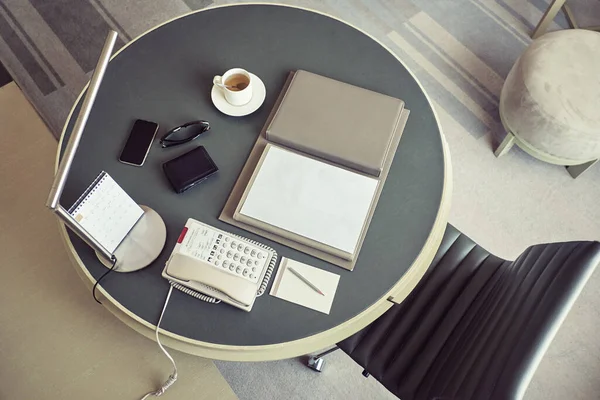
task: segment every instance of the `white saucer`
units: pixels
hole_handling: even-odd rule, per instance
[[[264,84],[261,79],[250,72],[250,75],[253,81],[253,95],[251,100],[247,104],[240,106],[234,106],[227,102],[221,89],[214,84],[211,91],[211,98],[213,103],[218,110],[225,114],[236,117],[248,115],[254,112],[261,106],[265,99],[266,95],[266,89]]]

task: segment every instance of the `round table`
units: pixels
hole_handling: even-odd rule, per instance
[[[148,268],[132,273],[107,275],[99,290],[105,306],[130,327],[151,338],[170,285],[160,274],[186,220],[191,217],[230,232],[257,240],[275,248],[281,255],[342,275],[329,316],[267,295],[258,298],[250,314],[223,303],[214,306],[174,290],[161,326],[162,339],[167,346],[204,357],[226,360],[266,360],[288,358],[316,351],[338,342],[368,325],[391,306],[390,298],[401,302],[420,280],[436,252],[446,226],[451,188],[450,165],[445,143],[431,105],[418,82],[405,66],[387,49],[371,37],[335,18],[304,9],[271,5],[238,5],[207,9],[185,15],[144,33],[113,56],[91,112],[60,204],[69,207],[102,170],[107,171],[136,202],[150,206],[162,216],[167,226],[167,242],[161,254]],[[351,272],[218,221],[218,216],[290,70],[302,69],[403,99],[411,113],[354,270]],[[211,123],[211,132],[183,146],[161,149],[156,140],[143,167],[138,168],[119,163],[117,158],[134,120],[140,118],[160,123],[159,135],[172,127],[191,120],[204,119]],[[213,76],[233,67],[242,67],[258,75],[266,85],[268,97],[260,109],[251,115],[239,118],[226,116],[217,111],[209,99]],[[219,168],[219,173],[185,194],[177,195],[170,187],[161,169],[162,163],[203,144]],[[90,247],[62,225],[64,240],[79,274],[90,287],[105,270]],[[64,149],[81,102],[81,95],[63,131],[59,156]]]

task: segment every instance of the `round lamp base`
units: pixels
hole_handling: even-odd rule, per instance
[[[139,270],[151,264],[159,255],[164,247],[166,240],[166,227],[164,222],[160,215],[152,209],[143,205],[139,205],[144,211],[143,215],[114,252],[117,262],[114,271],[119,272],[131,272]],[[111,268],[112,263],[96,252],[99,259],[106,267]]]

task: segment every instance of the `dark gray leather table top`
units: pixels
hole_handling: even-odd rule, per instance
[[[111,61],[90,116],[61,201],[68,208],[102,170],[106,170],[137,202],[154,208],[163,218],[167,227],[167,243],[159,258],[148,268],[129,274],[111,274],[102,282],[105,289],[126,308],[151,324],[156,324],[169,286],[160,273],[187,218],[191,217],[225,230],[261,241],[275,248],[279,254],[342,275],[330,316],[289,303],[266,294],[257,299],[252,312],[247,313],[225,304],[208,304],[174,290],[161,327],[182,336],[207,342],[232,345],[267,345],[296,340],[328,330],[357,315],[378,301],[407,271],[421,250],[431,230],[440,205],[444,175],[443,147],[437,123],[428,101],[417,83],[398,60],[378,43],[354,28],[327,16],[285,6],[242,5],[209,10],[185,16],[148,33],[132,44]],[[348,271],[218,221],[217,217],[246,158],[273,105],[289,71],[302,69],[403,99],[411,113],[354,271]],[[211,124],[211,132],[185,145],[162,150],[156,140],[144,166],[139,168],[119,163],[118,156],[134,121],[139,118],[160,123],[159,136],[172,127],[195,119],[207,119]],[[211,104],[210,95],[213,76],[233,67],[242,67],[258,75],[266,85],[267,97],[261,108],[252,115],[239,118],[223,115]],[[205,145],[220,171],[197,187],[179,196],[172,190],[162,172],[161,164],[201,144]],[[76,251],[91,274],[97,278],[105,271],[92,250],[74,234],[69,233]],[[69,134],[74,121],[73,117],[66,128]]]

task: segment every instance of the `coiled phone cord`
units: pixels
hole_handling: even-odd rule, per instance
[[[174,286],[169,286],[169,290],[161,313],[159,320],[156,326],[155,332],[156,340],[160,348],[170,361],[173,366],[173,372],[165,382],[160,388],[154,391],[149,392],[142,397],[141,400],[144,400],[152,396],[158,397],[165,393],[167,389],[173,385],[176,381],[178,376],[177,367],[174,360],[161,343],[159,337],[159,327],[161,323],[170,298]]]

